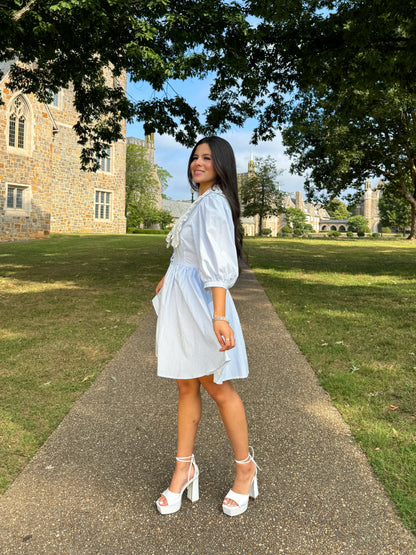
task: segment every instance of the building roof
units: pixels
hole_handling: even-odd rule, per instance
[[[190,201],[182,201],[184,200],[177,201],[169,199],[162,199],[162,209],[170,212],[173,218],[179,218],[189,207],[191,203]]]

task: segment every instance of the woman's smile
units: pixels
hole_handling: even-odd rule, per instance
[[[217,173],[213,162],[211,149],[208,144],[204,143],[196,147],[190,166],[193,181],[199,185],[199,194],[203,194],[207,190],[213,185],[214,185],[217,179]]]

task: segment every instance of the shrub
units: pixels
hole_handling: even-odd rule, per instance
[[[286,225],[282,228],[282,232],[288,234],[288,233],[292,233],[292,231],[293,231],[291,227],[287,225]]]
[[[361,229],[357,231],[357,236],[360,237],[364,237],[365,235],[365,231]]]
[[[132,227],[128,228],[127,233],[140,234],[150,234],[154,235],[155,234],[164,235],[168,234],[170,230],[169,229],[161,230],[147,229],[131,228]]]
[[[293,236],[298,237],[302,236],[303,234],[303,230],[298,228],[294,228],[296,229],[293,229]]]
[[[373,233],[372,234],[372,238],[378,238],[380,237],[380,233],[376,232],[375,232]]]
[[[270,228],[263,228],[261,231],[261,235],[264,236],[270,236],[272,232],[272,229]]]
[[[355,234],[351,231],[348,231],[346,234],[348,238],[352,238],[354,235]]]
[[[388,227],[382,227],[382,230],[381,230],[383,234],[389,234],[391,233],[391,229]]]

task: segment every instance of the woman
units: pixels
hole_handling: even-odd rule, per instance
[[[232,517],[247,510],[249,496],[257,497],[257,467],[249,450],[247,426],[243,404],[230,380],[249,376],[244,341],[237,313],[228,289],[233,286],[238,276],[238,258],[241,254],[242,236],[239,225],[240,207],[238,197],[236,166],[233,150],[228,142],[218,137],[207,137],[199,141],[192,151],[188,165],[188,178],[193,188],[198,191],[198,198],[177,222],[167,238],[167,243],[175,248],[168,271],[157,287],[154,303],[158,318],[156,338],[156,348],[158,359],[158,376],[176,378],[179,394],[177,424],[178,428],[176,467],[169,487],[156,502],[160,514],[169,514],[180,510],[183,491],[187,488],[191,502],[199,499],[199,472],[193,453],[194,442],[201,415],[200,385],[204,388],[217,404],[236,459],[236,474],[234,483],[223,502],[223,512]]]

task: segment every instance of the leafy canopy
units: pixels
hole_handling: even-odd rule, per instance
[[[398,193],[396,189],[388,187],[385,188],[383,196],[379,199],[379,208],[380,220],[383,227],[393,227],[403,231],[403,232],[411,226],[411,207],[404,197]]]
[[[296,0],[261,2],[251,0],[249,10],[260,20],[256,30],[258,40],[251,44],[249,65],[258,69],[256,86],[264,89],[264,103],[260,110],[256,132],[259,137],[273,134],[275,127],[283,127],[283,138],[288,152],[294,159],[292,170],[306,176],[306,187],[309,199],[326,201],[348,190],[361,191],[366,178],[381,177],[401,192],[411,206],[412,216],[411,237],[416,237],[416,59],[416,0],[376,0],[371,2],[342,0]]]
[[[145,121],[145,134],[155,131],[172,134],[179,142],[189,145],[195,142],[198,133],[214,129],[225,130],[233,123],[241,125],[247,115],[253,115],[253,107],[237,98],[230,99],[235,109],[225,109],[221,103],[213,102],[207,111],[205,122],[200,121],[200,114],[186,99],[177,95],[170,97],[166,94],[166,83],[192,78],[215,77],[221,67],[221,73],[227,68],[235,79],[249,74],[245,54],[248,25],[238,4],[224,0],[183,0],[177,3],[166,0],[145,0],[141,1],[121,0],[13,0],[0,4],[0,18],[2,22],[2,32],[0,36],[0,61],[18,60],[22,63],[13,64],[10,74],[10,88],[35,93],[40,101],[49,102],[52,94],[62,88],[73,87],[79,119],[75,126],[82,149],[82,162],[84,167],[95,166],[97,155],[102,156],[107,145],[121,137],[123,119]],[[123,81],[126,71],[133,82],[146,81],[160,95],[136,100],[126,97]],[[111,68],[112,76],[106,75],[106,68]]]

